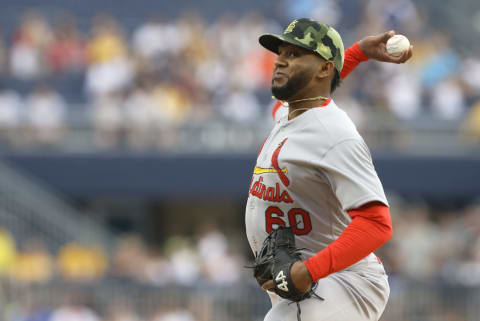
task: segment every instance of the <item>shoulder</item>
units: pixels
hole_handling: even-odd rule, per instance
[[[332,145],[328,151],[324,154],[324,159],[335,159],[334,163],[338,163],[338,159],[351,160],[355,160],[363,162],[372,163],[372,159],[370,151],[364,140],[360,137],[361,138],[349,138],[339,141]]]
[[[338,107],[333,100],[327,106],[316,108],[312,111],[312,122],[315,127],[328,137],[332,146],[339,144],[343,141],[354,140],[362,141],[363,140],[355,125],[346,112]]]

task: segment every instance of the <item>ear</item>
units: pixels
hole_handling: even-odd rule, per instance
[[[317,77],[322,78],[326,78],[333,74],[334,70],[334,65],[332,61],[325,61],[321,63],[317,74]]]

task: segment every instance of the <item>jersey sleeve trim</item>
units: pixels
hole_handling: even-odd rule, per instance
[[[350,203],[352,204],[347,204],[343,210],[347,211],[347,212],[353,209],[361,207],[365,205],[366,204],[373,202],[379,202],[383,204],[383,206],[389,207],[388,201],[384,198],[379,195],[376,196],[368,195],[366,197],[362,197],[352,202]]]

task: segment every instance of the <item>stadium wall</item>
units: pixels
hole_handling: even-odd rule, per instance
[[[158,199],[166,198],[225,197],[241,198],[246,196],[254,165],[255,155],[177,155],[177,156],[112,154],[64,155],[33,155],[18,154],[3,156],[5,162],[46,183],[55,189],[73,198],[111,197],[134,197]],[[420,197],[428,199],[451,201],[459,200],[470,201],[477,197],[480,190],[480,158],[475,156],[454,157],[374,155],[374,163],[386,190],[395,192],[405,197]]]

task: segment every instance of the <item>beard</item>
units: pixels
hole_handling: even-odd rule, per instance
[[[286,83],[282,86],[277,86],[273,85],[273,78],[272,83],[271,91],[274,97],[279,100],[287,101],[293,97],[310,82],[313,77],[313,72],[309,73],[305,72],[303,73],[297,73],[288,78]]]

